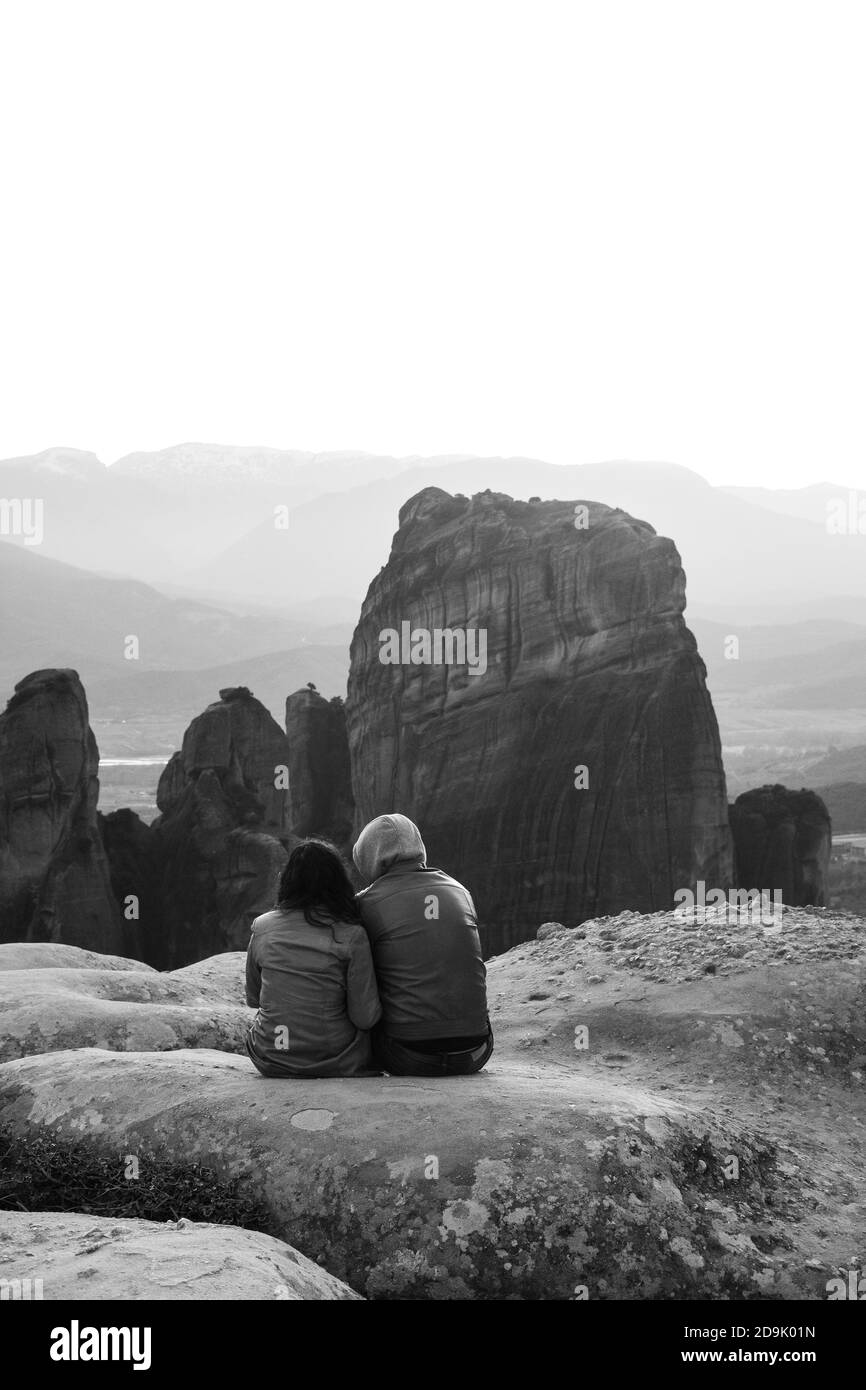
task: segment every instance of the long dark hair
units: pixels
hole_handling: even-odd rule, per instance
[[[277,907],[286,910],[301,910],[310,926],[331,927],[333,919],[351,922],[359,922],[354,892],[345,861],[336,846],[325,840],[310,837],[292,851],[281,875],[277,898]]]

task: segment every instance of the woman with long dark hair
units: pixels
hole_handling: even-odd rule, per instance
[[[259,1011],[246,1037],[247,1050],[256,1068],[267,1077],[349,1076],[372,1071],[369,1031],[382,1016],[369,943],[360,922],[346,865],[336,847],[324,840],[308,839],[292,851],[281,876],[276,907],[253,921],[246,966],[246,1000]]]

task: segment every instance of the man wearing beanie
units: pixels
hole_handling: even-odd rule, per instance
[[[395,1075],[455,1075],[480,1071],[493,1052],[493,1037],[487,1010],[486,979],[473,901],[465,887],[442,871],[426,867],[426,850],[417,826],[402,814],[378,816],[363,829],[353,849],[354,865],[370,885],[356,896],[362,922],[370,941],[384,1016],[373,1034],[374,1057],[384,1070]]]

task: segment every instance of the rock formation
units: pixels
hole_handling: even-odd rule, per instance
[[[757,914],[735,909],[706,928],[634,913],[572,929],[550,922],[544,939],[527,942],[490,962],[488,980],[496,1052],[480,1076],[445,1080],[375,1077],[287,1083],[259,1077],[246,1057],[200,1045],[176,1050],[107,1051],[89,1047],[17,1058],[0,1067],[0,1135],[91,1143],[103,1157],[159,1155],[177,1165],[200,1164],[222,1182],[240,1180],[248,1196],[265,1204],[272,1230],[366,1297],[381,1299],[571,1299],[581,1285],[591,1299],[824,1299],[835,1262],[862,1251],[866,1159],[858,1110],[866,1060],[864,922],[820,909],[785,909],[781,928],[766,929]],[[110,982],[114,998],[124,984],[178,989],[178,1007],[197,1015],[201,998],[232,1008],[245,964],[240,951],[165,976],[88,970]],[[46,968],[22,975],[75,976],[78,971]],[[159,1008],[140,1001],[127,1007],[155,1017]]]
[[[0,940],[63,942],[121,954],[125,949],[122,921],[109,881],[109,868],[97,825],[98,749],[89,724],[85,693],[75,670],[39,670],[20,680],[0,719]]]
[[[347,718],[357,828],[375,815],[399,810],[419,822],[431,862],[460,877],[474,894],[488,951],[497,952],[531,935],[540,919],[565,920],[569,924],[627,907],[648,911],[671,905],[675,891],[702,880],[724,890],[733,884],[733,857],[718,729],[695,640],[684,623],[685,579],[674,544],[622,511],[595,503],[521,502],[489,492],[465,500],[428,487],[403,506],[388,563],[370,586],[352,642]]]
[[[290,783],[290,821],[292,832],[299,837],[324,836],[345,850],[350,839],[353,821],[353,805],[344,702],[338,698],[328,701],[311,688],[304,688],[287,697],[285,714],[289,753]]]
[[[246,952],[227,952],[198,961],[170,973],[174,982],[192,985],[199,996],[224,1003],[238,1005],[246,1009],[245,978]]]
[[[747,889],[780,890],[784,902],[793,906],[813,905],[822,906],[828,902],[828,881],[832,832],[830,815],[824,802],[813,790],[792,791],[777,783],[742,793],[730,807],[730,819],[735,845],[738,884]]]
[[[156,832],[131,809],[123,808],[105,815],[98,813],[99,828],[109,863],[111,886],[123,919],[125,952],[132,958],[160,967],[165,964],[162,937],[162,903]]]
[[[21,1058],[0,1068],[0,1122],[9,1135],[37,1133],[43,1123],[40,1096],[51,1079],[51,1126],[55,1139],[79,1137],[85,1124],[102,1152],[135,1152],[143,1164],[154,1150],[174,1163],[201,1162],[224,1181],[240,1177],[254,1197],[266,1199],[278,1233],[368,1298],[569,1300],[582,1285],[591,1299],[753,1297],[767,1260],[741,1233],[780,1216],[770,1205],[779,1181],[764,1145],[701,1114],[636,1087],[616,1087],[616,1071],[572,1061],[538,1076],[538,1066],[500,1065],[488,1076],[434,1086],[402,1077],[396,1105],[394,1079],[308,1081],[297,1087],[254,1077],[249,1060],[204,1050],[145,1055],[93,1050]],[[734,1151],[750,1166],[749,1180],[726,1192],[715,1177],[725,1154]],[[712,1193],[713,1216],[703,1210]]]
[[[108,1050],[154,1052],[200,1046],[237,1053],[244,1051],[244,1035],[255,1013],[244,1005],[223,1003],[200,991],[193,980],[150,970],[141,962],[135,970],[125,971],[63,967],[0,971],[0,1063],[27,1055],[90,1047]]]
[[[143,962],[50,943],[0,943],[0,1062],[30,1054],[87,1047],[121,1050],[161,1051],[189,1047],[202,1047],[244,1053],[244,1035],[256,1013],[245,1004],[245,952],[231,952],[213,956],[172,972],[159,972]]]
[[[77,947],[51,943],[32,943],[12,942],[0,944],[0,971],[70,968],[96,968],[115,971],[146,970],[157,973],[140,961],[125,957],[108,955]]]
[[[262,704],[243,687],[227,689],[191,725],[160,779],[157,799],[162,814],[151,827],[126,808],[103,817],[97,811],[99,754],[89,725],[85,693],[75,671],[47,669],[22,679],[0,720],[0,941],[55,942],[135,957],[165,969],[246,944],[251,918],[270,906],[289,841],[289,746],[285,735]]]
[[[289,749],[286,737],[264,706],[242,687],[220,691],[220,699],[193,720],[185,734],[181,751],[173,755],[161,776],[156,797],[162,815],[153,824],[154,852],[159,874],[161,965],[179,966],[227,948],[245,948],[252,919],[273,904],[276,885],[289,841]]]
[[[360,1296],[285,1243],[266,1234],[236,1227],[182,1219],[178,1222],[95,1216],[90,1213],[0,1211],[0,1242],[3,1250],[4,1274],[8,1279],[29,1280],[31,1293],[37,1286],[45,1299],[110,1301],[119,1300],[261,1300],[288,1301],[357,1300]]]

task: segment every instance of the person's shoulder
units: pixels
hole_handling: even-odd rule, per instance
[[[273,908],[261,914],[254,919],[251,925],[251,933],[258,934],[276,926],[281,923],[286,921],[288,915],[284,910],[277,908]]]
[[[368,940],[366,933],[361,923],[343,920],[335,920],[332,928],[334,939],[341,945],[352,948],[361,944],[366,944]]]
[[[472,919],[476,920],[476,908],[471,894],[464,884],[452,876],[441,870],[434,870],[436,884],[437,888],[445,888],[449,890],[453,898],[462,903]]]
[[[462,892],[468,894],[468,891],[462,883],[444,870],[432,868],[425,871],[431,875],[431,883],[434,877],[437,883],[458,889]]]
[[[365,937],[363,925],[358,921],[340,920],[336,922],[335,927],[346,939]]]
[[[355,902],[363,925],[368,926],[377,916],[392,895],[400,890],[402,881],[385,874],[375,880],[366,888],[360,891],[356,896]]]

